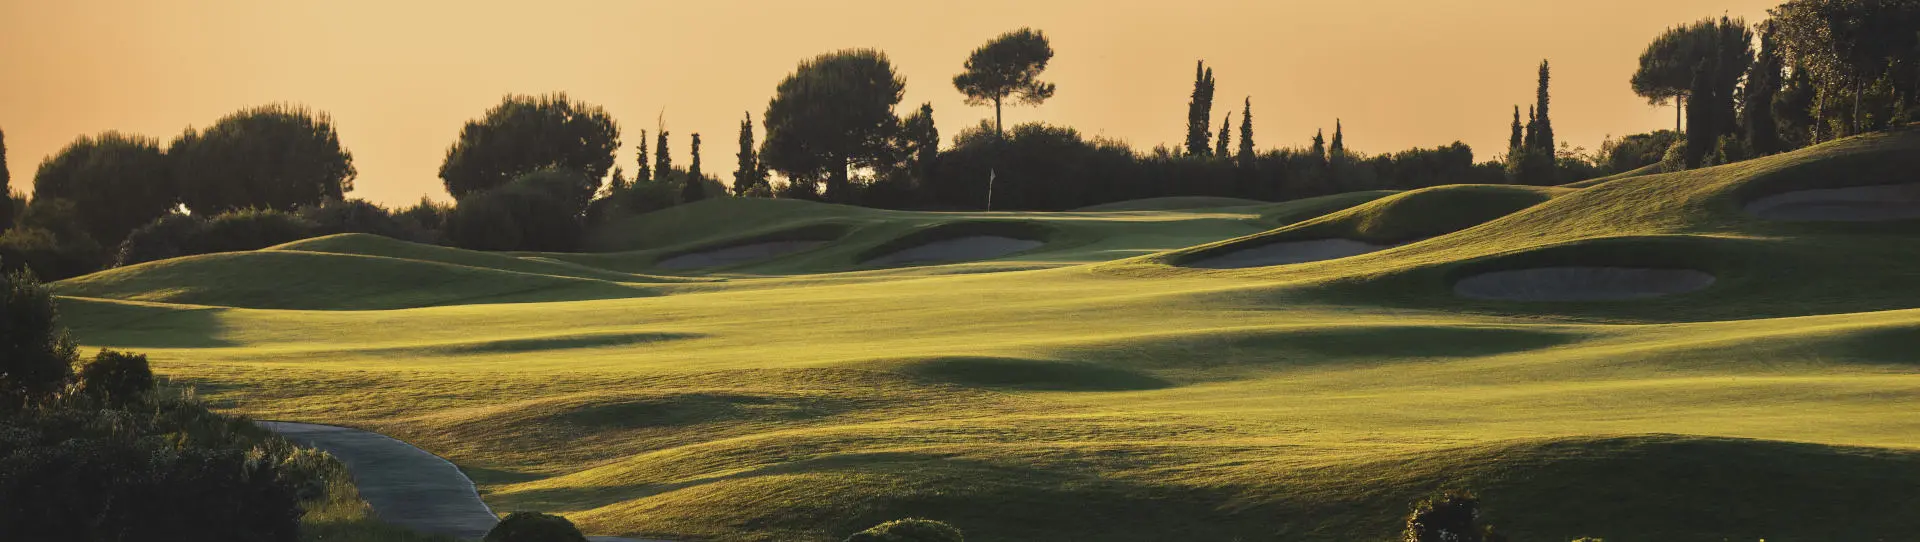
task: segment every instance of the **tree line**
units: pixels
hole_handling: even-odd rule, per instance
[[[1281,139],[1257,133],[1252,95],[1215,120],[1216,71],[1197,61],[1182,143],[1145,149],[1046,122],[1004,126],[1003,107],[1043,105],[1060,90],[1042,78],[1055,52],[1045,32],[1024,28],[1002,34],[972,51],[950,83],[971,105],[993,107],[993,119],[955,132],[944,146],[929,103],[898,112],[906,84],[884,52],[872,49],[837,50],[804,60],[778,84],[757,122],[752,111],[742,114],[733,169],[726,182],[704,170],[701,134],[688,134],[689,164],[675,164],[669,149],[676,142],[663,122],[639,133],[632,175],[614,161],[622,145],[620,125],[603,108],[558,94],[510,96],[461,127],[438,173],[454,205],[426,201],[399,210],[347,199],[357,172],[327,113],[283,103],[241,110],[169,141],[115,132],[83,136],[43,161],[33,177],[33,201],[7,189],[11,178],[0,166],[0,189],[14,195],[0,209],[0,267],[31,267],[50,279],[183,254],[254,248],[314,235],[358,231],[487,250],[576,251],[583,232],[597,222],[712,197],[776,197],[901,209],[1064,210],[1126,199],[1199,195],[1284,200],[1350,191],[1470,183],[1558,184],[1644,168],[1673,170],[1727,163],[1913,122],[1920,86],[1920,0],[1789,0],[1758,25],[1723,16],[1677,26],[1652,39],[1629,83],[1649,103],[1676,105],[1676,129],[1629,135],[1589,152],[1556,139],[1550,108],[1551,65],[1541,60],[1533,100],[1525,116],[1514,106],[1507,148],[1482,160],[1464,142],[1371,155],[1352,150],[1339,118],[1331,131]],[[1261,149],[1255,140],[1301,142]]]

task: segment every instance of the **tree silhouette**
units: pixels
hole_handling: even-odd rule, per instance
[[[1210,133],[1209,127],[1212,102],[1215,90],[1215,80],[1211,69],[1205,67],[1203,60],[1197,62],[1194,88],[1190,97],[1188,120],[1189,123],[1185,147],[1188,154],[1198,156],[1204,156],[1210,153],[1209,141]]]
[[[1518,151],[1523,148],[1525,130],[1523,124],[1521,123],[1519,109],[1515,104],[1508,150],[1510,154]]]
[[[1232,113],[1230,110],[1227,115],[1222,121],[1215,143],[1214,155],[1223,159],[1231,156],[1229,151],[1231,134],[1231,119]]]
[[[849,49],[825,54],[803,62],[779,84],[763,118],[766,132],[760,159],[798,185],[826,180],[826,200],[840,202],[849,200],[852,168],[878,166],[893,158],[892,137],[900,126],[893,108],[901,100],[906,82],[896,75],[887,55],[872,49]]]
[[[1550,95],[1549,91],[1550,75],[1550,68],[1547,60],[1543,59],[1538,68],[1538,81],[1536,95],[1536,120],[1533,129],[1534,149],[1546,152],[1550,157],[1555,149],[1555,138],[1549,114]]]
[[[705,198],[704,179],[701,169],[700,155],[701,137],[697,132],[691,135],[690,149],[691,155],[691,160],[682,189],[681,198],[682,203],[691,203]]]
[[[1676,131],[1695,128],[1679,124],[1686,108],[1692,107],[1697,103],[1690,94],[1694,84],[1694,69],[1706,61],[1717,66],[1708,66],[1707,71],[1719,78],[1705,86],[1710,89],[1724,88],[1728,102],[1727,109],[1731,109],[1731,92],[1752,59],[1750,44],[1753,37],[1743,20],[1723,16],[1717,19],[1709,18],[1668,29],[1650,43],[1640,57],[1639,67],[1630,80],[1633,91],[1655,105],[1661,105],[1672,99],[1680,109],[1676,111]]]
[[[545,169],[556,168],[577,172],[596,185],[585,188],[590,195],[613,165],[620,141],[618,125],[601,107],[570,100],[564,92],[539,96],[509,95],[481,119],[468,122],[448,152],[439,173],[449,193],[457,199],[501,186],[522,175]]]
[[[34,180],[34,201],[60,199],[71,201],[87,234],[104,245],[115,245],[131,231],[160,217],[177,205],[178,197],[170,172],[170,163],[154,138],[109,132],[95,136],[82,136],[41,163]]]
[[[1332,139],[1328,151],[1329,159],[1337,159],[1344,158],[1347,153],[1346,147],[1344,143],[1343,128],[1340,120],[1336,118],[1336,131]]]
[[[647,137],[647,131],[642,130],[639,143],[636,147],[636,172],[633,181],[634,185],[644,185],[652,182],[653,176],[649,160],[650,160]]]
[[[13,225],[13,206],[11,200],[10,174],[7,167],[4,131],[0,129],[0,198],[7,198],[7,201],[0,201],[0,232],[4,232]]]
[[[1052,97],[1056,86],[1036,79],[1045,70],[1054,53],[1045,33],[1027,28],[1017,30],[1005,33],[973,51],[964,65],[964,72],[955,76],[953,82],[956,88],[967,96],[967,105],[983,105],[991,103],[995,110],[995,134],[1003,138],[1002,110],[1003,102],[1011,98],[1015,104],[1037,105]]]
[[[934,168],[939,156],[939,133],[933,118],[933,109],[930,103],[923,103],[921,107],[901,121],[901,150],[905,153],[908,169],[913,179],[925,186],[931,182]]]
[[[1247,170],[1253,169],[1255,161],[1255,147],[1253,135],[1251,104],[1249,96],[1245,99],[1240,128],[1240,138],[1238,152],[1236,158],[1238,167]]]
[[[732,190],[735,196],[747,196],[754,188],[767,182],[763,175],[756,151],[750,112],[748,112],[740,125],[738,139],[739,149],[736,155],[737,165],[733,177]]]
[[[173,178],[178,179],[182,202],[196,213],[210,214],[251,207],[290,210],[297,206],[317,204],[324,199],[338,199],[351,190],[356,173],[351,154],[342,147],[329,115],[293,105],[276,104],[234,112],[202,131],[188,130],[170,145],[167,155],[174,165]]]
[[[669,132],[662,126],[658,131],[656,142],[654,171],[657,180],[664,181],[668,180],[673,170],[672,161],[669,149]]]

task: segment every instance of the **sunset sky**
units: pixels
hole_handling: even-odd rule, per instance
[[[776,84],[803,58],[840,48],[871,47],[886,51],[908,83],[901,114],[914,104],[931,101],[944,138],[991,115],[991,108],[966,107],[950,82],[970,50],[1003,31],[1027,25],[1047,32],[1057,53],[1044,79],[1058,83],[1057,97],[1038,108],[1008,108],[1008,123],[1042,120],[1128,141],[1141,149],[1182,140],[1194,61],[1202,58],[1215,68],[1218,84],[1215,121],[1247,95],[1254,100],[1256,140],[1261,147],[1298,146],[1342,118],[1349,147],[1370,154],[1465,140],[1483,161],[1503,150],[1513,105],[1532,103],[1536,64],[1544,57],[1553,63],[1553,123],[1560,139],[1593,149],[1604,138],[1672,126],[1673,108],[1648,106],[1627,84],[1643,45],[1668,26],[1722,13],[1758,21],[1776,0],[1636,0],[1565,2],[1556,0],[1156,1],[1079,0],[934,2],[832,1],[502,1],[334,0],[325,2],[90,0],[0,0],[0,118],[15,188],[26,190],[41,159],[81,135],[117,129],[166,139],[243,107],[279,101],[300,103],[331,113],[360,173],[352,196],[398,205],[426,195],[447,200],[436,170],[460,127],[508,94],[560,91],[607,108],[621,123],[624,147],[618,162],[630,171],[638,135],[664,113],[678,164],[687,161],[687,134],[704,134],[703,167],[728,179],[739,118],[750,111],[757,122]]]

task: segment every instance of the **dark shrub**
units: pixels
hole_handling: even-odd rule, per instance
[[[0,458],[0,497],[10,504],[0,508],[0,531],[21,540],[187,540],[247,542],[296,540],[301,509],[292,491],[277,482],[275,463],[250,458],[246,450],[190,448],[176,450],[151,439],[95,438],[66,440],[56,444],[25,447]]]
[[[586,538],[570,521],[562,517],[534,512],[513,512],[506,517],[485,535],[482,542],[585,542]]]
[[[145,354],[124,353],[105,348],[79,370],[79,383],[81,392],[104,400],[110,404],[126,404],[153,390],[155,381]]]
[[[501,188],[468,196],[457,205],[448,219],[445,231],[446,238],[455,246],[478,250],[566,251],[576,248],[582,233],[581,214],[585,208],[571,197],[581,183],[579,175],[566,171],[548,170],[524,176]]]
[[[167,259],[193,254],[192,250],[193,244],[204,227],[205,219],[178,213],[171,213],[132,231],[121,244],[116,252],[113,265],[117,267]]]
[[[250,209],[219,214],[210,219],[190,245],[191,252],[197,254],[255,250],[307,238],[313,236],[313,224],[291,213],[271,210]]]
[[[395,219],[401,222],[404,226],[419,232],[427,238],[418,240],[424,242],[433,242],[437,241],[439,231],[443,230],[448,216],[452,210],[452,206],[435,202],[429,198],[423,196],[421,200],[414,205],[401,210],[394,214]]]
[[[1662,162],[1668,151],[1675,143],[1684,141],[1682,135],[1670,130],[1660,130],[1655,132],[1629,135],[1617,141],[1607,141],[1601,146],[1599,159],[1603,174],[1622,173]]]
[[[346,233],[359,233],[379,235],[397,239],[412,240],[416,235],[408,230],[385,208],[362,199],[328,199],[317,205],[301,206],[296,215],[313,225],[312,233],[316,236]]]
[[[923,519],[909,518],[884,523],[864,531],[849,536],[845,542],[964,542],[961,531],[942,522]]]
[[[87,236],[71,242],[63,242],[56,234],[40,228],[16,228],[0,235],[0,270],[11,271],[31,269],[36,275],[56,280],[86,274],[99,269],[103,263],[99,248]]]
[[[1483,529],[1476,524],[1480,516],[1478,499],[1468,491],[1450,490],[1416,502],[1408,516],[1402,538],[1403,542],[1488,542],[1492,528]],[[1494,540],[1503,539],[1496,536]]]
[[[0,293],[0,409],[16,407],[23,401],[47,396],[61,389],[71,376],[72,366],[78,357],[76,344],[57,322],[57,313],[51,293],[31,273],[22,271],[5,275]]]

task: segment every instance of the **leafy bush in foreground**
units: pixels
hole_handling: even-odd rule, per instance
[[[77,359],[77,346],[57,321],[57,313],[51,293],[27,271],[8,273],[0,282],[0,412],[48,396],[64,386],[71,373],[71,366]]]
[[[79,370],[78,378],[81,392],[109,404],[120,405],[135,401],[154,389],[154,376],[145,355],[120,352],[109,349],[103,349]]]
[[[881,524],[867,530],[849,536],[845,542],[965,542],[961,531],[947,524],[937,521],[913,518],[908,518]]]
[[[513,512],[506,517],[485,535],[482,542],[586,542],[585,536],[568,520],[563,517],[533,512]]]

